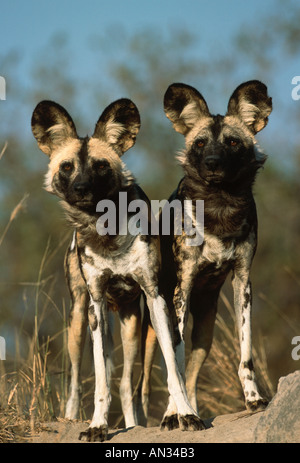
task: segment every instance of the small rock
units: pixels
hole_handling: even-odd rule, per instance
[[[254,439],[256,443],[300,443],[300,370],[288,375],[288,376],[280,378],[278,385],[278,391],[260,418],[254,431]]]

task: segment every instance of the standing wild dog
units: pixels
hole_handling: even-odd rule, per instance
[[[98,219],[104,215],[98,212],[97,204],[102,200],[111,200],[115,206],[117,218],[119,210],[119,192],[127,193],[127,204],[138,199],[148,200],[120,159],[124,152],[134,145],[140,126],[139,111],[129,99],[120,99],[107,107],[99,118],[92,137],[79,138],[73,121],[64,108],[54,102],[44,101],[38,104],[32,116],[32,130],[41,150],[50,157],[49,169],[46,175],[46,190],[60,197],[68,219],[75,231],[74,236],[66,257],[66,273],[71,295],[72,305],[68,334],[68,347],[72,366],[70,392],[66,413],[66,418],[75,419],[78,413],[80,384],[79,373],[87,322],[92,335],[95,370],[95,405],[93,418],[87,431],[81,434],[80,439],[105,441],[108,431],[107,418],[111,399],[110,388],[110,356],[112,349],[108,318],[108,309],[117,310],[120,317],[124,356],[124,366],[120,389],[121,400],[126,426],[133,426],[137,424],[132,398],[132,373],[138,347],[140,312],[139,301],[143,291],[149,309],[151,321],[161,347],[167,366],[169,391],[178,408],[179,419],[182,429],[190,428],[199,429],[203,424],[188,402],[184,384],[175,359],[166,304],[158,289],[160,263],[159,240],[158,236],[124,233],[119,232],[124,225],[121,219],[116,225],[116,233],[99,234]],[[142,351],[152,352],[156,340],[150,325]],[[147,412],[147,376],[141,393],[145,415]],[[145,352],[145,366],[152,363]],[[128,221],[132,215],[128,214]]]
[[[165,94],[164,103],[165,112],[176,130],[185,136],[186,147],[179,157],[185,175],[169,200],[204,200],[204,242],[198,246],[187,246],[185,232],[180,235],[162,236],[161,241],[163,286],[167,302],[173,312],[177,333],[177,356],[184,373],[184,335],[189,311],[193,314],[192,350],[186,371],[186,384],[188,397],[193,407],[197,411],[196,384],[200,368],[208,354],[211,346],[219,292],[229,272],[233,273],[232,281],[234,294],[234,304],[241,351],[239,374],[245,397],[246,406],[251,410],[265,407],[268,403],[259,393],[256,383],[251,350],[251,286],[249,274],[257,243],[257,217],[252,188],[258,169],[264,164],[266,157],[258,148],[254,135],[265,127],[272,109],[272,100],[268,97],[266,85],[258,81],[250,81],[240,85],[230,97],[226,116],[211,115],[204,99],[198,91],[190,86],[178,83],[170,86]],[[175,405],[171,397],[163,424],[169,429],[178,425]],[[192,214],[195,223],[195,208]]]

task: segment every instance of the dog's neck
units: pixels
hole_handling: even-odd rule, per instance
[[[80,209],[64,201],[61,201],[62,206],[65,211],[67,220],[70,224],[77,232],[78,239],[81,241],[81,237],[83,243],[101,251],[101,254],[106,253],[118,252],[118,250],[131,245],[134,238],[130,235],[121,235],[118,233],[119,229],[119,191],[115,196],[109,198],[113,203],[115,207],[116,230],[116,234],[109,233],[102,235],[97,230],[97,222],[103,213],[96,212],[96,204],[89,210]],[[138,186],[135,184],[131,184],[128,188],[123,189],[121,193],[127,193],[127,203],[137,198],[137,190]]]
[[[197,183],[189,174],[182,179],[179,188],[180,194],[184,199],[199,200],[204,200],[204,226],[206,231],[221,238],[234,238],[238,234],[244,235],[248,233],[250,224],[256,227],[256,208],[253,196],[252,189],[253,181],[238,185],[207,184],[198,180]]]

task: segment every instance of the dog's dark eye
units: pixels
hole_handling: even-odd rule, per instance
[[[104,160],[100,161],[100,160],[95,162],[93,167],[95,168],[93,169],[100,171],[100,172],[104,172],[109,166],[109,165],[108,161]]]
[[[70,173],[73,169],[73,164],[70,162],[65,162],[61,164],[60,168],[63,172],[68,173]]]
[[[240,143],[238,139],[231,138],[233,139],[228,139],[228,142],[229,146],[234,147],[238,146]]]
[[[197,139],[197,143],[196,141],[198,147],[202,148],[204,147],[206,142],[205,141],[204,139],[199,139],[198,141]]]

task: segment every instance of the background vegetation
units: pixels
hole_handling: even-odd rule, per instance
[[[7,340],[7,362],[0,362],[0,404],[5,410],[2,415],[3,439],[14,439],[10,432],[16,425],[15,416],[25,417],[33,430],[37,421],[63,416],[68,382],[68,359],[66,351],[66,323],[69,306],[69,299],[63,275],[63,259],[70,233],[67,229],[58,201],[43,190],[43,176],[47,168],[47,158],[38,149],[30,132],[31,111],[42,98],[53,99],[66,107],[73,117],[80,135],[90,133],[103,108],[113,100],[123,96],[132,98],[141,112],[142,126],[136,146],[123,158],[151,199],[167,198],[178,182],[181,172],[174,160],[174,155],[183,145],[183,139],[173,131],[162,110],[163,95],[170,82],[181,81],[195,86],[204,95],[212,112],[224,113],[229,96],[242,80],[258,78],[267,84],[274,103],[274,110],[268,126],[258,139],[270,158],[257,180],[255,191],[259,220],[259,245],[252,272],[254,295],[253,332],[261,383],[270,397],[276,389],[278,378],[300,367],[291,357],[291,339],[300,333],[300,255],[299,240],[300,222],[299,205],[300,141],[299,137],[300,103],[292,101],[290,92],[284,95],[278,89],[275,76],[288,63],[299,60],[300,35],[299,31],[300,9],[293,1],[281,17],[266,16],[263,29],[251,24],[233,39],[230,49],[214,53],[209,60],[194,54],[195,38],[191,32],[184,30],[157,31],[149,29],[130,37],[124,30],[115,31],[112,47],[122,42],[122,59],[110,55],[110,48],[100,35],[91,42],[91,50],[99,64],[99,75],[92,75],[89,82],[82,81],[71,73],[72,48],[67,35],[58,34],[34,60],[28,85],[19,78],[18,68],[22,59],[17,51],[0,57],[0,69],[5,68],[10,102],[1,102],[0,151],[0,333]],[[237,410],[242,407],[241,391],[237,379],[238,349],[232,316],[231,289],[229,284],[224,288],[216,331],[216,340],[199,384],[199,397],[203,416]],[[160,358],[158,354],[153,377],[153,400],[150,423],[158,423],[167,397]],[[82,417],[90,418],[94,384],[90,349],[87,341],[84,366],[84,387]],[[122,350],[117,338],[111,424],[120,424],[120,411],[117,393],[122,368]],[[80,105],[77,95],[85,93],[85,105]],[[103,61],[110,63],[103,69]],[[293,76],[287,76],[289,83]]]

